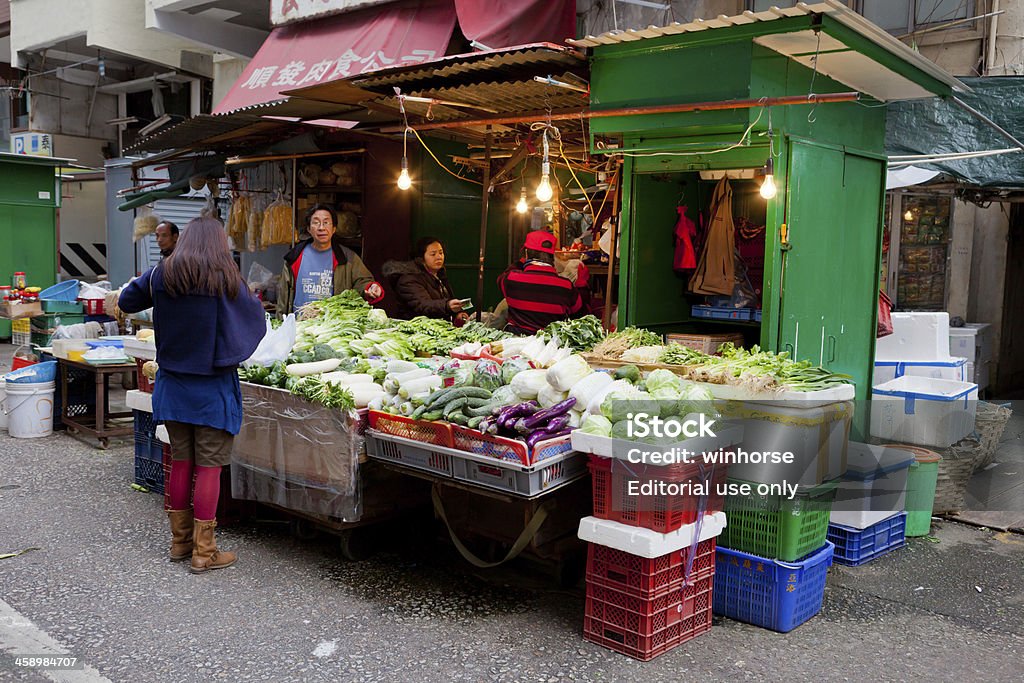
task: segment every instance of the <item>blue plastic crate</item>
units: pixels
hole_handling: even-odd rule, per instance
[[[835,545],[835,561],[840,564],[850,566],[858,566],[864,564],[905,545],[906,512],[901,512],[862,530],[837,524],[829,524],[827,539]]]
[[[140,458],[137,453],[134,463],[135,483],[146,488],[151,492],[162,494],[164,493],[164,470],[162,461],[156,461],[146,458]]]
[[[716,548],[713,610],[717,614],[779,632],[789,632],[815,615],[821,610],[828,567],[832,564],[834,545],[827,542],[823,547],[802,560],[795,562],[784,562],[721,547]]]
[[[760,309],[756,309],[753,314],[753,318],[755,322],[761,322],[762,318],[762,310]]]
[[[691,315],[698,318],[740,321],[750,321],[752,317],[752,309],[744,308],[739,308],[695,305],[691,307]]]

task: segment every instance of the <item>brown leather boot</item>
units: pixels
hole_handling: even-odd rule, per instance
[[[216,520],[204,520],[194,519],[194,544],[190,569],[191,573],[202,573],[211,570],[229,567],[237,561],[236,553],[217,550],[214,532],[216,525]]]
[[[167,510],[172,536],[169,557],[174,562],[186,560],[192,556],[193,548],[193,530],[194,524],[193,509],[185,510]]]

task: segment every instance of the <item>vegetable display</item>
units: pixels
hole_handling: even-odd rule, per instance
[[[628,327],[622,330],[612,333],[606,337],[593,348],[594,353],[605,358],[620,359],[623,353],[631,349],[647,346],[655,346],[661,344],[661,337],[656,334],[642,328]]]
[[[563,321],[557,321],[550,324],[540,333],[546,341],[556,339],[559,345],[566,345],[574,351],[590,351],[604,338],[605,334],[600,320],[592,315],[587,315],[580,318]]]

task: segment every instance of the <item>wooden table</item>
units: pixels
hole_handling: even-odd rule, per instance
[[[109,379],[112,374],[131,373],[134,380],[138,369],[134,362],[105,365],[97,365],[65,359],[58,359],[60,368],[62,408],[61,420],[71,434],[86,433],[99,440],[101,448],[108,448],[110,437],[132,435],[134,431],[132,411],[111,413],[109,407]],[[95,382],[95,404],[93,414],[71,416],[68,409],[68,373],[70,369],[83,370],[93,374]]]

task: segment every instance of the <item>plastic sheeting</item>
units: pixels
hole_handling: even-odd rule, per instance
[[[313,404],[284,390],[242,383],[244,417],[241,430],[235,439],[231,462],[233,498],[272,504],[286,509],[346,522],[358,522],[363,512],[359,483],[359,453],[363,440],[357,434],[358,416],[354,411],[346,412]]]
[[[1006,148],[1014,146],[989,126],[951,102],[939,98],[892,103],[888,106],[886,150],[889,155],[935,154],[954,152],[971,152]],[[1019,140],[1024,140],[1024,77],[961,78],[974,92],[959,95],[960,99],[984,114]],[[981,187],[1024,188],[1024,152],[987,157],[914,165],[947,173],[969,184]]]

